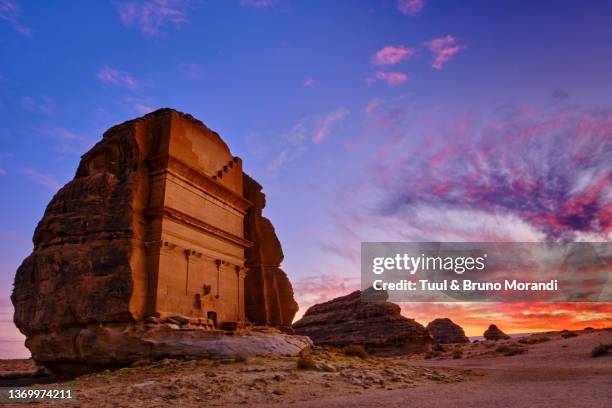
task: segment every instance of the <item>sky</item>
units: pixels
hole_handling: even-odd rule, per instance
[[[361,241],[560,241],[612,241],[612,24],[612,3],[601,1],[525,1],[363,0],[359,1],[221,0],[32,1],[0,0],[0,319],[0,358],[27,356],[22,337],[12,323],[11,291],[15,270],[32,249],[31,236],[53,194],[73,177],[80,158],[111,126],[166,106],[192,114],[221,135],[233,152],[244,160],[244,169],[262,184],[267,197],[265,215],[273,221],[285,253],[283,268],[292,280],[301,315],[312,304],[345,294],[360,287],[359,249]],[[491,322],[508,332],[612,326],[612,303],[401,304],[403,314],[425,324],[437,317],[450,317],[472,335],[480,335]]]

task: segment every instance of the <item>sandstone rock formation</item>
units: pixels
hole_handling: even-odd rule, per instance
[[[491,324],[487,330],[485,331],[483,335],[486,340],[495,340],[493,341],[500,340],[509,339],[510,337],[498,328],[495,324]]]
[[[192,117],[170,109],[162,109],[109,129],[99,143],[83,155],[74,179],[57,192],[49,204],[34,234],[34,251],[17,270],[12,298],[15,309],[14,321],[26,338],[26,344],[35,360],[49,366],[86,365],[99,359],[109,363],[124,363],[147,354],[156,355],[155,346],[146,346],[148,339],[143,322],[149,318],[149,326],[169,322],[171,328],[187,324],[203,331],[240,329],[248,323],[246,316],[252,317],[257,324],[284,326],[293,319],[296,309],[290,282],[279,268],[283,253],[271,223],[261,215],[264,204],[260,186],[243,172],[240,158],[234,157],[220,136]],[[140,350],[119,346],[126,342],[143,346]],[[253,267],[253,277],[245,281],[249,265]],[[179,332],[171,338],[183,336]],[[255,208],[250,199],[257,201]],[[205,334],[188,334],[197,337]]]
[[[469,339],[467,338],[463,329],[448,318],[439,318],[434,320],[427,325],[427,329],[431,334],[435,343],[441,344],[464,343],[469,343]]]
[[[293,290],[286,274],[279,268],[284,257],[281,246],[271,222],[266,218],[262,216],[262,211],[265,206],[265,195],[261,192],[262,187],[254,180],[245,174],[244,181],[244,196],[254,204],[247,211],[247,215],[245,219],[245,238],[253,242],[252,246],[246,249],[246,266],[249,271],[245,279],[246,307],[247,319],[256,324],[278,326],[286,330],[290,330],[292,321],[299,307],[293,297]]]
[[[379,354],[409,352],[420,352],[428,350],[432,343],[432,339],[428,331],[419,323],[400,314],[400,307],[393,303],[384,301],[370,302],[364,302],[361,298],[361,291],[356,291],[348,295],[310,307],[299,321],[295,322],[293,326],[295,333],[310,337],[315,344],[341,347],[350,344],[362,345],[370,352]]]

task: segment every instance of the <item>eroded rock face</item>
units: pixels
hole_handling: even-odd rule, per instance
[[[262,188],[258,183],[246,174],[244,180],[244,196],[254,204],[247,212],[245,220],[245,237],[253,242],[252,246],[246,250],[246,265],[249,271],[245,279],[245,297],[247,318],[252,322],[258,325],[278,326],[286,330],[291,328],[291,324],[298,309],[298,306],[294,299],[292,286],[287,276],[280,266],[284,257],[281,245],[277,237],[272,223],[266,218],[262,216],[262,211],[265,206],[265,195],[261,192]]]
[[[22,264],[16,273],[12,300],[15,307],[14,322],[26,338],[26,344],[35,360],[51,366],[122,364],[155,352],[145,336],[170,336],[179,344],[187,334],[162,332],[153,327],[146,330],[141,327],[144,321],[153,317],[162,322],[196,325],[199,331],[240,330],[247,322],[246,315],[259,325],[285,326],[290,323],[297,309],[290,282],[280,268],[282,252],[272,224],[261,215],[265,203],[260,185],[243,173],[241,158],[234,157],[220,136],[192,117],[170,109],[162,109],[108,129],[101,141],[83,155],[74,179],[58,191],[49,204],[34,234],[34,251]],[[245,282],[249,266],[253,266],[253,276]],[[101,328],[124,327],[120,331]],[[171,353],[179,356],[180,347]],[[260,300],[253,303],[251,294]]]
[[[500,340],[509,339],[510,337],[498,328],[495,324],[491,324],[487,330],[485,331],[483,335],[486,340]]]
[[[431,334],[435,343],[441,344],[464,343],[469,343],[469,339],[467,338],[463,329],[448,318],[439,318],[434,320],[427,325],[427,329]]]
[[[362,345],[370,352],[379,354],[428,351],[432,343],[432,339],[428,331],[419,323],[400,314],[400,307],[396,304],[389,302],[362,302],[361,297],[361,291],[356,291],[348,295],[310,307],[299,321],[295,322],[293,326],[295,333],[310,337],[315,344],[341,347],[351,344]]]

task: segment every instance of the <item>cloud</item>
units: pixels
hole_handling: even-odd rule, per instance
[[[350,111],[345,108],[340,108],[333,111],[318,119],[317,119],[314,130],[312,139],[315,144],[318,144],[326,140],[332,127],[341,122],[349,115]]]
[[[144,115],[153,111],[157,109],[154,102],[147,98],[138,98],[127,96],[120,100],[120,104],[122,108],[131,113],[135,113],[139,115]]]
[[[315,79],[309,78],[303,82],[303,86],[306,87],[311,87],[315,85],[316,83]]]
[[[292,162],[304,153],[308,148],[307,141],[311,140],[313,144],[320,144],[329,137],[331,131],[343,121],[351,112],[347,108],[341,107],[322,115],[312,117],[302,118],[296,123],[284,137],[286,144],[274,157],[266,168],[269,175],[274,175],[280,171],[286,164]]]
[[[40,128],[36,130],[47,136],[54,139],[57,141],[56,152],[63,154],[80,156],[92,146],[95,142],[95,140],[60,126],[51,126],[49,127]]]
[[[52,112],[52,108],[54,104],[52,99],[50,97],[43,95],[36,97],[25,96],[20,99],[20,104],[22,108],[28,111],[33,112],[46,114],[50,114]]]
[[[402,83],[407,81],[408,79],[407,75],[401,72],[391,72],[377,71],[374,75],[374,77],[370,77],[365,81],[369,84],[373,84],[378,80],[385,82],[390,86],[396,86]]]
[[[97,77],[101,82],[124,86],[131,90],[138,88],[138,82],[129,74],[112,67],[106,66],[100,69],[97,74]]]
[[[481,123],[473,114],[443,126],[436,132],[431,132],[411,149],[404,150],[404,154],[378,169],[377,176],[391,192],[381,213],[401,217],[423,207],[511,216],[527,224],[546,239],[554,241],[571,241],[580,233],[612,239],[612,166],[609,159],[612,155],[612,110],[587,110],[574,108],[548,112],[527,110],[498,114],[497,118]],[[470,217],[463,217],[466,226],[470,224]]]
[[[397,9],[403,14],[410,16],[414,16],[420,13],[424,6],[424,0],[397,0]]]
[[[257,8],[264,8],[272,6],[275,1],[276,0],[240,0],[240,4],[243,6],[249,6]]]
[[[455,37],[448,35],[445,37],[435,38],[425,43],[425,45],[431,52],[433,54],[432,67],[438,70],[441,70],[444,64],[451,59],[462,50],[467,47],[457,45]]]
[[[372,60],[372,64],[376,66],[385,66],[394,65],[406,59],[411,57],[416,51],[412,49],[400,45],[396,46],[386,46],[376,52]]]
[[[20,7],[16,0],[0,0],[0,19],[5,21],[9,23],[15,31],[22,35],[26,37],[31,37],[31,29],[28,27],[23,25],[19,22],[21,13]]]
[[[0,168],[0,176],[3,176],[7,174],[7,172],[2,168]]]
[[[181,73],[189,77],[195,79],[200,79],[203,73],[203,70],[199,64],[194,63],[184,62],[185,63],[180,63],[178,68]]]
[[[145,35],[151,37],[159,35],[167,25],[180,26],[188,21],[188,11],[195,2],[191,0],[150,0],[146,1],[126,1],[118,3],[118,11],[120,19],[124,26],[130,28],[134,27],[138,29]]]
[[[28,177],[31,181],[44,187],[54,192],[60,189],[62,186],[59,181],[58,181],[50,175],[41,173],[33,169],[29,168],[23,168],[20,172]]]

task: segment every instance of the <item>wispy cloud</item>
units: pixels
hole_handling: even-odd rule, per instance
[[[138,29],[145,35],[150,37],[157,36],[168,25],[180,26],[188,21],[188,10],[196,3],[192,0],[150,0],[146,1],[126,1],[118,3],[117,9],[121,20],[124,26],[130,28],[134,27]]]
[[[120,105],[127,111],[135,113],[139,115],[144,115],[153,111],[158,108],[154,107],[155,103],[151,100],[147,98],[136,98],[128,96],[121,99]]]
[[[7,174],[7,172],[2,168],[0,168],[0,176],[3,176]]]
[[[415,16],[419,14],[422,10],[424,6],[424,0],[397,0],[397,9],[403,14],[410,16]]]
[[[381,49],[377,51],[372,59],[372,64],[376,66],[385,66],[394,65],[414,55],[415,50],[401,45],[394,46],[386,46]]]
[[[50,97],[43,95],[35,97],[25,96],[20,99],[20,104],[22,108],[28,111],[33,112],[46,114],[50,114],[52,112],[54,103]]]
[[[432,64],[431,62],[432,67],[438,70],[441,70],[444,64],[467,47],[458,45],[455,37],[448,35],[447,36],[433,39],[425,43],[425,46],[430,50],[433,55]]]
[[[316,120],[312,141],[317,144],[322,142],[326,140],[332,127],[341,122],[349,115],[350,111],[345,108],[340,108],[331,112]]]
[[[86,151],[95,143],[94,139],[75,132],[61,126],[48,126],[50,127],[39,128],[35,130],[50,138],[55,140],[57,144],[55,150],[61,154],[81,156]]]
[[[419,209],[434,209],[466,222],[459,222],[456,227],[474,224],[470,220],[476,212],[486,215],[495,216],[500,214],[520,220],[537,233],[532,235],[524,228],[523,233],[532,237],[540,236],[549,240],[574,240],[584,236],[612,239],[612,207],[609,203],[612,196],[612,167],[609,159],[612,155],[612,111],[592,111],[575,108],[550,112],[527,110],[505,113],[495,120],[480,123],[473,114],[449,124],[425,137],[414,149],[405,149],[405,156],[387,162],[394,164],[376,173],[380,175],[390,174],[387,191],[395,191],[388,197],[382,213],[388,216],[402,217]],[[431,221],[445,219],[438,214]],[[518,223],[507,218],[506,225]],[[447,222],[439,227],[445,228],[452,224]],[[466,158],[465,152],[471,152],[470,158]]]
[[[315,85],[316,83],[315,79],[311,78],[307,78],[303,83],[303,86],[306,87],[311,87]]]
[[[408,76],[401,72],[393,72],[377,71],[373,77],[369,77],[366,81],[368,84],[372,84],[379,80],[386,82],[390,86],[395,86],[399,85],[408,80]]]
[[[23,168],[20,172],[29,178],[33,182],[42,186],[54,192],[60,189],[62,186],[59,181],[47,174],[42,173],[30,168]]]
[[[21,24],[20,19],[21,12],[19,4],[16,0],[0,0],[0,19],[5,21],[10,24],[15,31],[24,36],[30,38],[32,32],[30,28]]]
[[[264,8],[272,6],[273,4],[276,0],[240,0],[240,4],[243,6],[249,6],[257,8]]]
[[[179,64],[178,68],[181,73],[193,79],[198,79],[202,77],[204,71],[200,65],[196,63],[188,62],[184,62]]]
[[[129,89],[133,90],[138,88],[138,83],[133,76],[125,72],[109,66],[105,66],[100,69],[97,74],[97,78],[102,82],[107,83],[123,86]]]
[[[309,141],[314,144],[320,144],[329,137],[332,130],[342,122],[350,113],[348,109],[341,107],[322,115],[304,118],[295,123],[284,137],[285,145],[273,158],[269,163],[267,167],[267,173],[271,176],[275,175],[290,162],[295,160],[307,150]]]

